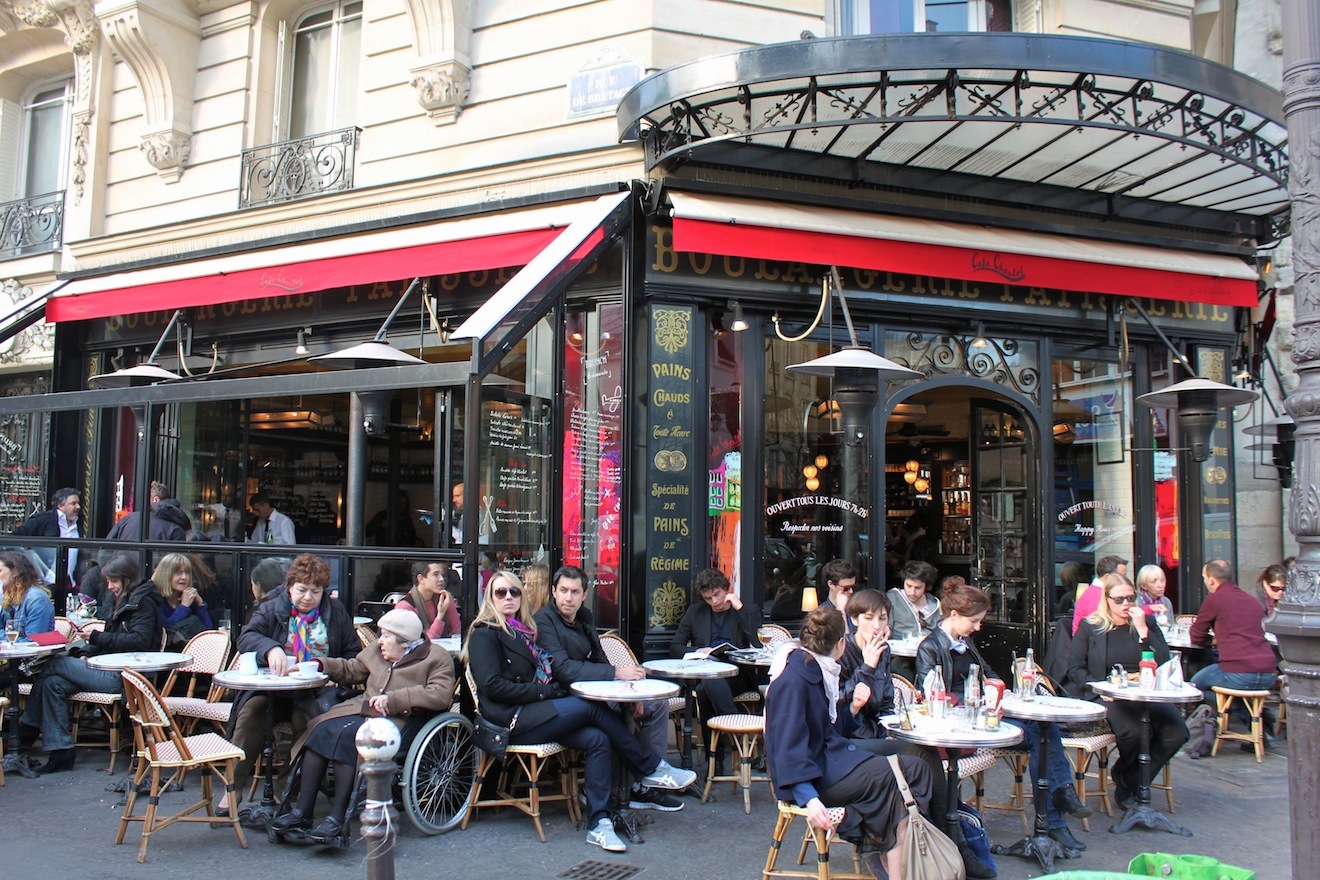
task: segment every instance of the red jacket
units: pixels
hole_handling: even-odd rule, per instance
[[[1257,599],[1246,593],[1235,582],[1224,582],[1204,600],[1190,632],[1191,644],[1209,644],[1209,630],[1213,629],[1219,652],[1219,663],[1223,671],[1235,673],[1263,673],[1276,671],[1276,660],[1273,650],[1265,638],[1263,628],[1264,608]]]

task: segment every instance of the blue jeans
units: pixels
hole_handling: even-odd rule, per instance
[[[84,659],[65,656],[54,656],[47,661],[38,673],[21,720],[24,725],[42,729],[43,751],[73,748],[68,697],[75,692],[88,691],[123,695],[123,687],[119,672],[90,669]]]
[[[1217,699],[1211,688],[1216,686],[1242,690],[1267,690],[1273,687],[1276,677],[1275,672],[1249,673],[1224,672],[1219,663],[1213,663],[1197,672],[1192,679],[1192,684],[1202,690],[1204,701],[1213,708],[1217,708]],[[1239,700],[1233,707],[1233,714],[1240,720],[1249,723],[1245,708]]]
[[[617,751],[621,758],[637,776],[647,775],[658,767],[661,758],[640,742],[628,729],[619,715],[602,703],[589,701],[576,697],[562,697],[552,701],[559,714],[545,723],[529,729],[515,728],[509,740],[514,745],[553,741],[582,752],[584,756],[584,792],[589,813],[589,828],[607,816],[613,770],[613,752]]]
[[[1048,759],[1047,776],[1051,795],[1048,805],[1049,828],[1053,829],[1067,826],[1066,820],[1057,810],[1053,801],[1053,794],[1061,788],[1074,785],[1073,771],[1062,743],[1057,725],[1051,724],[1048,729]],[[1026,783],[1034,797],[1036,779],[1039,773],[1039,731],[1037,722],[1016,719],[1011,722],[1024,730],[1023,741],[1017,746],[1028,751],[1030,779]]]

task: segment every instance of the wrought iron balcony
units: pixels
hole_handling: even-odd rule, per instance
[[[0,260],[60,250],[62,242],[64,201],[65,191],[60,191],[4,203],[0,203]]]
[[[352,189],[359,129],[355,127],[243,150],[239,205],[240,209],[275,204]]]

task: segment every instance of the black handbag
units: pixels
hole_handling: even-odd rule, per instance
[[[476,747],[498,760],[502,760],[505,755],[512,732],[516,725],[521,710],[520,706],[515,711],[508,727],[498,725],[479,714],[475,716],[473,731],[473,740]]]

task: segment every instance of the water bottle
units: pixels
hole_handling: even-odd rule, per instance
[[[1028,648],[1026,652],[1026,657],[1022,667],[1021,676],[1021,690],[1019,697],[1024,701],[1032,701],[1035,695],[1036,685],[1036,668],[1034,660],[1034,649]]]
[[[980,677],[980,667],[976,664],[971,664],[964,686],[963,705],[974,709],[980,705],[981,692]]]

